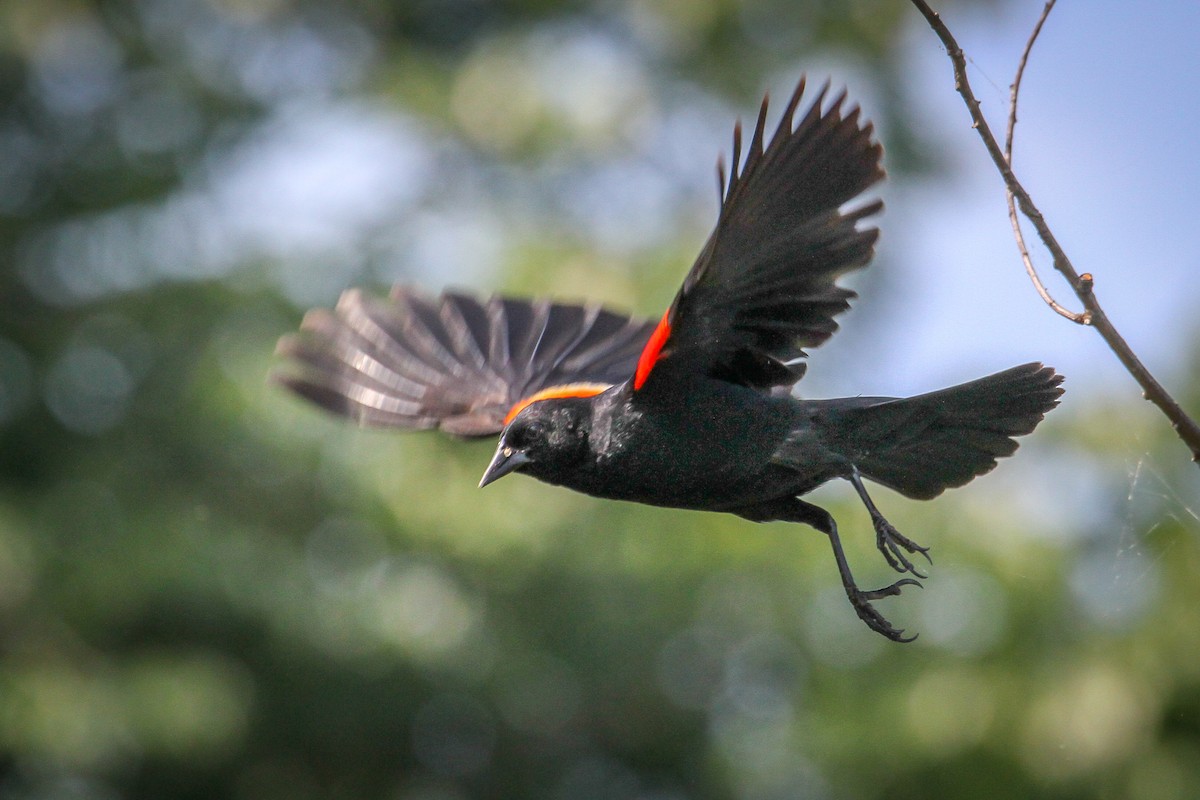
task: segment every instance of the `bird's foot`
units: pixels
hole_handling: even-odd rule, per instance
[[[858,616],[873,630],[893,641],[904,643],[914,641],[918,635],[904,636],[904,629],[897,629],[873,606],[871,601],[899,595],[905,586],[922,586],[918,581],[911,578],[906,578],[879,589],[863,591],[852,585],[845,586],[847,595]]]
[[[932,565],[932,560],[929,554],[929,548],[920,545],[902,534],[879,513],[871,515],[876,534],[877,547],[894,570],[901,573],[909,573],[919,578],[926,579],[927,575],[918,570],[908,557],[909,554],[921,554]]]
[[[912,642],[917,636],[904,636],[904,630],[896,628],[873,606],[873,601],[899,595],[905,586],[922,587],[914,578],[904,578],[884,587],[865,591],[858,588],[845,555],[834,519],[826,510],[797,498],[791,498],[768,507],[746,510],[739,513],[750,519],[781,519],[808,524],[828,535],[844,590],[856,613],[872,630],[895,642]],[[923,550],[898,534],[894,534],[918,552]]]
[[[922,579],[928,577],[917,569],[908,556],[920,553],[932,565],[932,560],[929,554],[929,548],[918,544],[902,534],[885,518],[875,505],[867,492],[857,468],[853,467],[848,478],[870,514],[876,534],[877,547],[891,567],[898,572],[911,574]]]

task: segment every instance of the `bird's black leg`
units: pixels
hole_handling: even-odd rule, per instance
[[[857,587],[845,556],[834,519],[826,510],[798,498],[791,498],[787,501],[773,503],[769,508],[761,507],[738,513],[747,518],[762,521],[773,519],[804,523],[826,534],[830,539],[841,580],[848,598],[859,617],[873,630],[894,641],[901,642],[911,642],[916,636],[905,637],[903,629],[897,629],[879,612],[874,608],[871,601],[899,595],[903,587],[911,585],[921,587],[920,582],[910,578],[902,579],[888,586],[873,590],[862,591]]]
[[[918,570],[904,552],[911,554],[919,553],[932,563],[928,548],[919,545],[899,532],[879,511],[868,494],[859,474],[857,467],[853,467],[848,479],[852,484],[870,514],[876,534],[878,548],[892,568],[898,572],[908,572],[919,578],[928,577]]]

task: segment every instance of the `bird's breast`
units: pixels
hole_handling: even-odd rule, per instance
[[[789,399],[770,398],[750,390],[702,387],[673,398],[656,398],[657,402],[627,402],[597,409],[589,432],[588,455],[555,482],[594,496],[672,507],[721,510],[783,493],[795,477],[771,462],[771,456],[792,428]]]

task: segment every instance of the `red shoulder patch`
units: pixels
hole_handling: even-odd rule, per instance
[[[522,399],[513,405],[504,418],[503,423],[506,427],[520,412],[533,403],[544,400],[559,398],[584,398],[597,395],[610,388],[610,384],[580,382],[548,387]]]
[[[668,309],[657,326],[652,333],[639,358],[635,373],[633,386],[636,391],[642,387],[662,353],[663,348],[671,333],[671,326],[669,320],[670,309]]]

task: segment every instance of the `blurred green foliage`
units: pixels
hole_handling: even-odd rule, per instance
[[[856,76],[885,132],[892,174],[926,167],[903,97],[898,39],[910,11],[890,0],[502,0],[103,0],[0,0],[0,798],[734,798],[1189,798],[1200,780],[1200,535],[1192,472],[1158,419],[1099,401],[1066,406],[993,477],[927,505],[882,497],[897,527],[936,547],[929,586],[888,603],[888,616],[923,633],[914,646],[891,646],[859,624],[843,598],[824,540],[806,529],[598,502],[517,477],[481,493],[474,488],[490,446],[363,431],[324,417],[265,384],[275,339],[350,284],[462,283],[662,307],[712,219],[711,173],[700,169],[765,83],[787,88],[807,63],[835,63]],[[836,489],[820,496],[837,511],[864,582],[887,579],[858,505]]]

